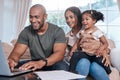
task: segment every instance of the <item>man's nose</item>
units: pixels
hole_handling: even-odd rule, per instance
[[[31,18],[30,21],[32,22],[36,22],[36,19],[35,18]]]

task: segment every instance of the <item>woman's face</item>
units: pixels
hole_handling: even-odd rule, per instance
[[[67,11],[65,14],[66,23],[67,23],[70,28],[75,28],[73,27],[77,26],[77,22],[78,22],[76,14],[75,16],[74,13],[70,11]]]

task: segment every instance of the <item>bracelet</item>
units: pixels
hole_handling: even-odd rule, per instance
[[[45,65],[46,67],[48,63],[47,59],[42,59],[45,63],[44,67]]]

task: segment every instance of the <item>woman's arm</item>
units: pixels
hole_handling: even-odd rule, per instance
[[[73,54],[73,51],[74,53],[77,49],[79,43],[79,39],[77,39],[72,48],[69,54],[70,58]]]
[[[108,53],[109,55],[110,49],[108,49],[108,43],[106,38],[104,37],[106,36],[102,36],[101,38],[100,36],[100,40],[102,44],[98,50],[99,54],[97,55],[102,55],[103,57],[102,63],[103,62],[105,66],[109,66],[111,64],[109,58]]]
[[[104,50],[108,48],[108,43],[104,35],[99,38],[101,43],[101,45],[97,51],[96,56],[101,56],[103,51]]]

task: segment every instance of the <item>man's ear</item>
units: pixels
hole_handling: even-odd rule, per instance
[[[44,20],[46,20],[48,15],[46,14],[44,14]]]

